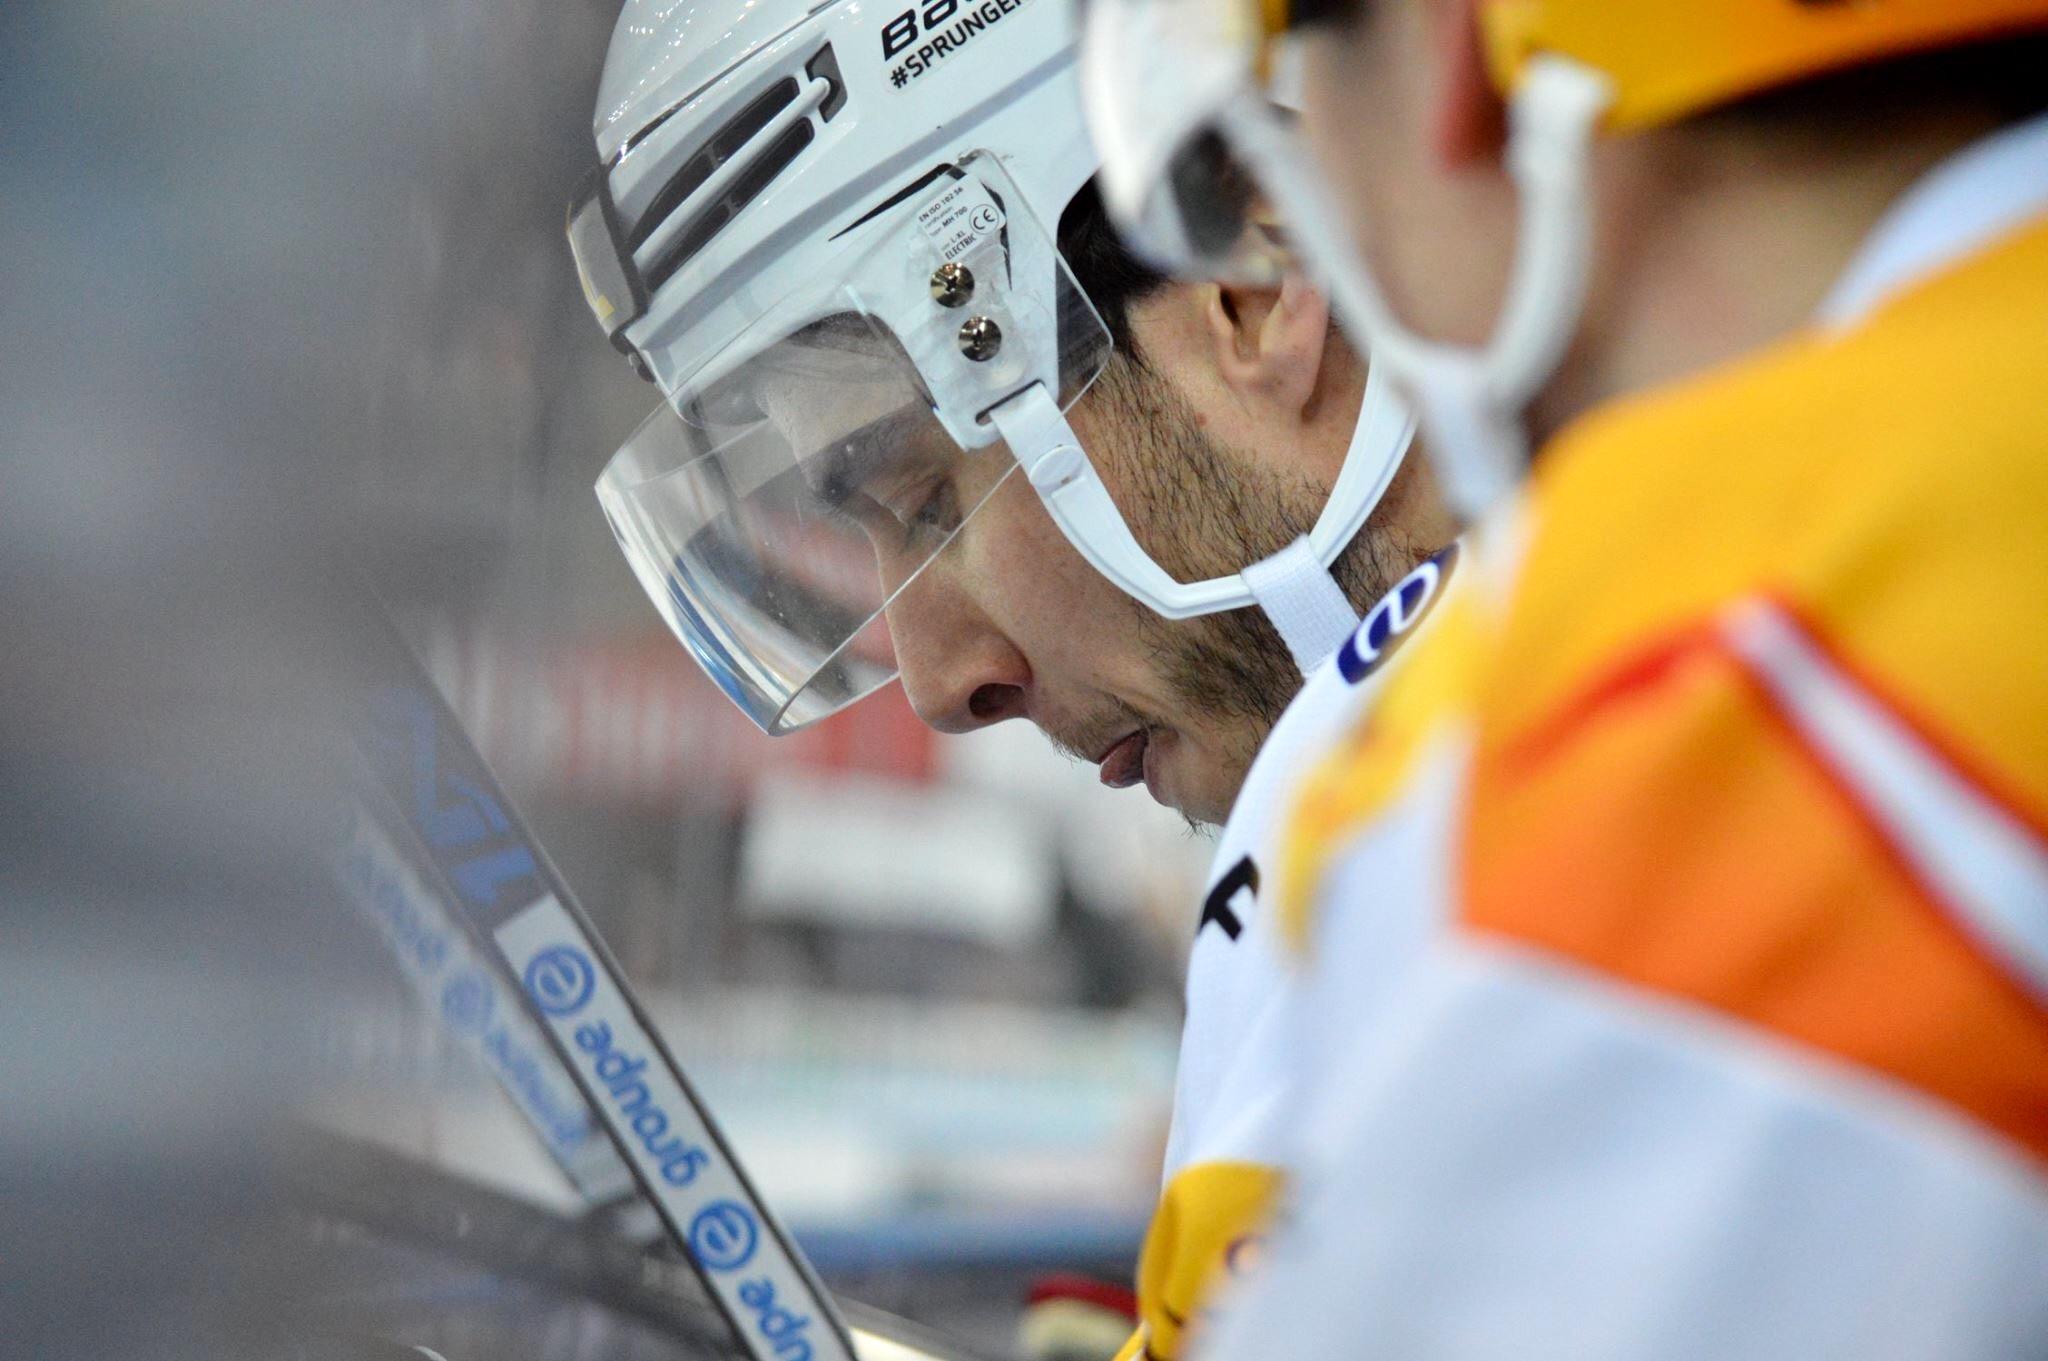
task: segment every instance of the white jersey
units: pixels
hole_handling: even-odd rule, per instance
[[[1249,771],[1218,843],[1192,948],[1173,1122],[1165,1162],[1161,1208],[1147,1236],[1138,1280],[1142,1327],[1122,1354],[1166,1361],[1177,1354],[1184,1325],[1217,1269],[1236,1273],[1249,1263],[1282,1169],[1289,1165],[1288,1085],[1298,1064],[1291,1055],[1296,970],[1283,953],[1266,900],[1289,799],[1305,766],[1322,758],[1336,738],[1354,725],[1380,684],[1384,663],[1414,632],[1436,601],[1458,555],[1455,544],[1414,570],[1383,597],[1336,653],[1319,667],[1276,724]]]

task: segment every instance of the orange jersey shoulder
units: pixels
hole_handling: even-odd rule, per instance
[[[1448,838],[1459,927],[1537,947],[1662,995],[1712,1009],[1913,1088],[2048,1161],[2048,954],[2028,958],[2028,917],[2048,924],[2048,319],[2048,227],[2008,239],[1896,299],[1848,333],[1812,332],[1685,384],[1595,412],[1546,449],[1527,507],[1528,537],[1506,609],[1425,643],[1403,684],[1452,683],[1453,702],[1398,704],[1308,782],[1291,864],[1295,900],[1305,903],[1364,823],[1393,807],[1426,734],[1456,729],[1469,745],[1464,793]]]

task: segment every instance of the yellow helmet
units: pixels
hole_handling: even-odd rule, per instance
[[[1604,75],[1611,83],[1613,99],[1604,124],[1612,132],[1662,124],[1769,87],[1881,59],[2048,25],[2048,0],[1669,0],[1484,0],[1479,18],[1494,80],[1508,93],[1518,86],[1532,58],[1545,53],[1563,56]]]

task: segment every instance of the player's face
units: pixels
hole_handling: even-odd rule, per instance
[[[1355,25],[1311,28],[1302,37],[1302,127],[1320,169],[1356,231],[1357,244],[1396,312],[1420,333],[1475,345],[1490,337],[1513,257],[1517,202],[1497,152],[1505,125],[1479,62],[1476,38],[1449,25],[1469,18],[1463,8],[1394,1],[1370,6],[1369,16]]]
[[[1059,747],[1099,767],[1105,784],[1146,784],[1154,799],[1198,822],[1223,821],[1259,745],[1302,681],[1279,637],[1255,609],[1183,621],[1164,621],[1091,568],[1068,543],[1023,477],[1012,475],[889,609],[889,621],[905,690],[921,718],[944,731],[965,731],[1010,718],[1029,718]],[[1142,545],[1182,581],[1225,575],[1282,547],[1313,524],[1348,440],[1348,421],[1335,426],[1334,447],[1317,451],[1318,471],[1225,443],[1210,432],[1230,425],[1227,411],[1207,409],[1165,379],[1119,366],[1084,397],[1069,416]],[[1392,549],[1373,575],[1390,582],[1419,555]]]

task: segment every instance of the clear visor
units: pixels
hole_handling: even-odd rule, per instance
[[[1191,135],[1172,159],[1156,192],[1163,201],[1147,209],[1149,219],[1171,223],[1170,238],[1178,241],[1177,272],[1263,287],[1276,286],[1289,275],[1303,273],[1293,240],[1284,228],[1265,181],[1220,127],[1210,125]],[[1243,116],[1267,119],[1273,138],[1292,137],[1279,110],[1246,111]]]
[[[1212,118],[1180,143],[1147,193],[1136,230],[1140,248],[1173,270],[1191,278],[1217,278],[1270,290],[1290,275],[1322,280],[1327,272],[1320,249],[1340,242],[1319,242],[1320,228],[1336,220],[1293,112],[1254,90],[1245,90],[1215,110]]]
[[[709,675],[764,731],[787,732],[823,718],[888,682],[897,671],[889,620],[912,586],[1018,465],[986,413],[1019,392],[1042,385],[1064,410],[1099,372],[1109,350],[1106,331],[1045,237],[1008,196],[979,250],[925,226],[888,237],[883,276],[824,295],[806,323],[761,322],[682,383],[617,453],[596,486],[613,531],[648,596]],[[1020,276],[1044,281],[1037,290],[1004,284]]]
[[[888,602],[936,556],[1016,465],[1002,444],[963,451],[933,412],[899,346],[856,314],[840,314],[773,344],[711,392],[683,394],[682,410],[660,407],[619,451],[598,484],[600,502],[644,589],[706,671],[754,721],[770,733],[790,730],[820,719],[888,682],[897,670],[886,616]]]
[[[1299,158],[1290,108],[1298,104],[1298,55],[1288,43],[1268,41],[1258,5],[1245,0],[1085,0],[1081,60],[1084,104],[1102,154],[1106,198],[1132,245],[1156,265],[1179,276],[1270,286],[1304,270],[1293,237],[1279,225],[1287,218],[1264,159],[1272,151]]]

